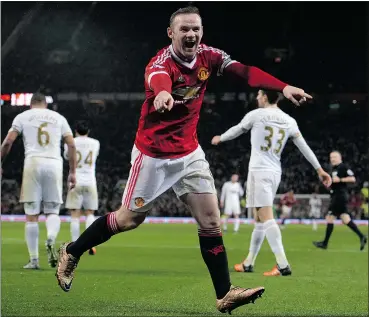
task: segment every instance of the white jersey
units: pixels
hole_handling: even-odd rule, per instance
[[[72,135],[71,129],[65,117],[54,111],[44,108],[32,108],[16,116],[12,124],[11,130],[15,131],[22,135],[24,144],[26,158],[33,157],[40,157],[56,159],[62,161],[61,152],[61,139],[68,135]]]
[[[242,197],[244,193],[244,191],[242,187],[238,181],[234,183],[230,181],[226,181],[228,182],[225,182],[222,188],[221,195],[221,202],[226,204],[233,204],[235,203],[240,204],[240,197]]]
[[[251,129],[251,155],[249,165],[249,170],[254,171],[258,170],[265,171],[281,172],[281,164],[280,162],[281,154],[289,137],[300,134],[296,121],[291,117],[278,108],[259,108],[248,113],[242,121],[244,126],[247,130]]]
[[[322,204],[322,200],[318,197],[311,197],[309,200],[309,204],[312,211],[320,211]]]
[[[281,173],[281,165],[280,160],[282,152],[289,137],[291,137],[298,148],[305,157],[313,166],[316,169],[320,168],[320,164],[301,134],[295,119],[294,119],[277,107],[268,107],[264,108],[259,108],[248,113],[239,124],[231,128],[219,137],[222,142],[231,140],[248,131],[251,130],[251,156],[249,164],[249,171],[268,171]]]
[[[76,179],[77,185],[85,186],[94,185],[96,184],[95,167],[96,169],[96,161],[99,154],[100,147],[100,143],[98,140],[85,136],[79,136],[74,139],[75,140],[77,160]],[[64,147],[64,156],[66,160],[68,157],[68,148],[66,144]]]

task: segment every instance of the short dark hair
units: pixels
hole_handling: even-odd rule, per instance
[[[176,16],[183,14],[196,14],[201,18],[200,12],[198,8],[194,6],[188,6],[179,9],[172,14],[169,21],[169,26],[172,26],[174,20]]]
[[[276,104],[282,99],[282,95],[278,91],[268,90],[261,90],[264,95],[267,96],[268,102],[271,104]]]
[[[79,120],[81,121],[77,121],[75,128],[76,132],[80,135],[86,135],[88,134],[90,130],[87,121],[83,120]]]
[[[46,103],[46,98],[44,94],[37,92],[33,94],[31,98],[30,104],[33,105],[33,104]]]
[[[330,154],[334,153],[338,153],[342,158],[342,153],[338,150],[332,150],[330,153]]]

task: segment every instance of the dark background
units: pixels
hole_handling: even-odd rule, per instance
[[[166,32],[170,15],[178,8],[185,6],[187,2],[104,2],[93,5],[89,2],[56,2],[44,3],[34,18],[19,34],[13,49],[5,57],[2,64],[2,91],[9,91],[15,88],[33,90],[42,84],[49,88],[60,91],[143,91],[143,71],[147,62],[160,49],[169,44]],[[226,51],[235,59],[247,64],[256,65],[279,76],[283,80],[316,92],[367,92],[368,29],[367,2],[297,2],[192,2],[199,8],[203,18],[204,32],[203,42]],[[35,4],[31,2],[2,2],[2,46],[16,25]],[[266,58],[265,50],[269,48],[288,49],[290,57],[280,63],[274,63],[273,58]],[[52,57],[56,50],[65,52],[68,56],[58,64]],[[229,89],[222,81],[210,89]]]
[[[127,178],[130,166],[130,153],[134,139],[143,98],[139,97],[129,101],[101,98],[94,101],[83,93],[70,102],[57,97],[64,92],[91,93],[144,93],[144,68],[157,51],[170,43],[166,33],[170,15],[180,7],[186,6],[187,2],[5,2],[1,2],[2,22],[2,93],[41,91],[54,97],[54,103],[50,107],[65,116],[72,127],[78,119],[87,119],[92,127],[91,136],[101,140],[101,150],[97,165],[97,175],[100,203],[99,214],[119,207],[122,193],[119,181]],[[329,170],[328,157],[331,150],[337,149],[342,152],[344,160],[355,171],[358,181],[352,188],[350,204],[354,217],[362,217],[360,191],[369,174],[368,161],[368,4],[364,2],[192,2],[200,9],[204,27],[204,43],[224,50],[237,60],[246,64],[257,66],[290,84],[301,87],[314,96],[314,101],[296,109],[287,100],[281,103],[281,108],[296,119],[304,136],[324,167]],[[215,149],[210,144],[211,137],[224,131],[241,120],[245,113],[255,107],[253,90],[243,84],[216,77],[210,80],[208,92],[215,95],[213,102],[204,102],[198,129],[199,139],[209,161],[218,190],[234,171],[239,173],[242,181],[246,179],[250,148],[249,134]],[[291,189],[300,194],[309,194],[317,188],[321,194],[327,194],[327,190],[320,186],[314,170],[290,142],[282,154],[283,173],[279,194]],[[2,213],[22,213],[22,207],[17,203],[22,172],[23,146],[19,139],[5,164],[2,182]],[[188,215],[188,211],[169,190],[155,205],[151,215]],[[29,107],[13,107],[6,104],[2,106],[2,139],[4,139],[14,117]],[[294,217],[306,217],[308,210],[305,200],[295,210]],[[235,98],[226,99],[225,91],[246,93],[246,101]]]

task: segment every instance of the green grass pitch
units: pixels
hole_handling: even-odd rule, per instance
[[[136,230],[118,235],[98,248],[95,256],[84,255],[79,264],[72,289],[69,293],[64,293],[58,286],[54,275],[55,271],[47,266],[47,259],[44,247],[45,233],[45,223],[40,223],[40,257],[41,271],[29,271],[22,269],[28,258],[24,237],[24,223],[2,223],[2,273],[2,299],[1,310],[2,316],[185,316],[213,316],[222,315],[215,309],[215,296],[210,278],[198,247],[197,229],[196,225],[162,224],[144,224]],[[282,232],[285,249],[294,275],[287,277],[265,277],[261,274],[275,265],[274,257],[265,241],[256,262],[255,272],[250,274],[233,272],[233,265],[241,261],[247,253],[252,225],[241,225],[239,234],[228,233],[224,234],[233,284],[245,287],[265,286],[266,292],[256,303],[238,308],[232,314],[236,316],[368,316],[368,251],[359,252],[359,239],[345,226],[335,226],[328,251],[315,249],[311,241],[323,238],[325,226],[320,226],[316,233],[310,226],[290,225]],[[57,244],[70,239],[68,223],[63,223]],[[367,226],[360,229],[367,231]]]

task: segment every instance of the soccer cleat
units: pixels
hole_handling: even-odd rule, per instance
[[[364,249],[367,242],[367,238],[368,237],[364,236],[360,239],[360,251],[362,251]]]
[[[230,315],[232,311],[240,306],[245,305],[250,303],[254,303],[257,298],[261,297],[265,290],[264,287],[250,288],[247,289],[235,286],[231,286],[229,292],[221,299],[217,299],[216,304],[217,309],[222,313],[226,313],[227,311]]]
[[[55,275],[58,281],[59,286],[61,287],[64,292],[69,292],[71,288],[75,270],[79,261],[80,260],[69,254],[68,254],[66,250],[69,243],[65,243],[60,246],[59,253],[59,258]]]
[[[96,253],[96,248],[94,247],[88,250],[90,251],[89,252],[88,251],[89,255],[95,255]]]
[[[326,249],[327,249],[327,244],[326,244],[322,241],[313,241],[313,245],[317,247],[317,248]]]
[[[22,267],[25,269],[33,269],[37,270],[41,268],[40,267],[39,264],[38,259],[32,259],[34,260],[30,260],[27,264]]]
[[[282,269],[277,265],[275,265],[272,269],[271,271],[264,272],[263,275],[266,276],[278,276],[282,275],[283,276],[287,276],[292,274],[292,272],[289,266],[286,266],[288,267]]]
[[[50,239],[48,239],[45,243],[46,251],[47,249],[48,260],[49,266],[53,268],[56,267],[57,261],[57,255],[55,250],[55,246],[54,245]]]
[[[234,267],[235,271],[238,272],[251,272],[249,273],[253,272],[253,265],[246,266],[242,263],[238,264],[235,264]]]

